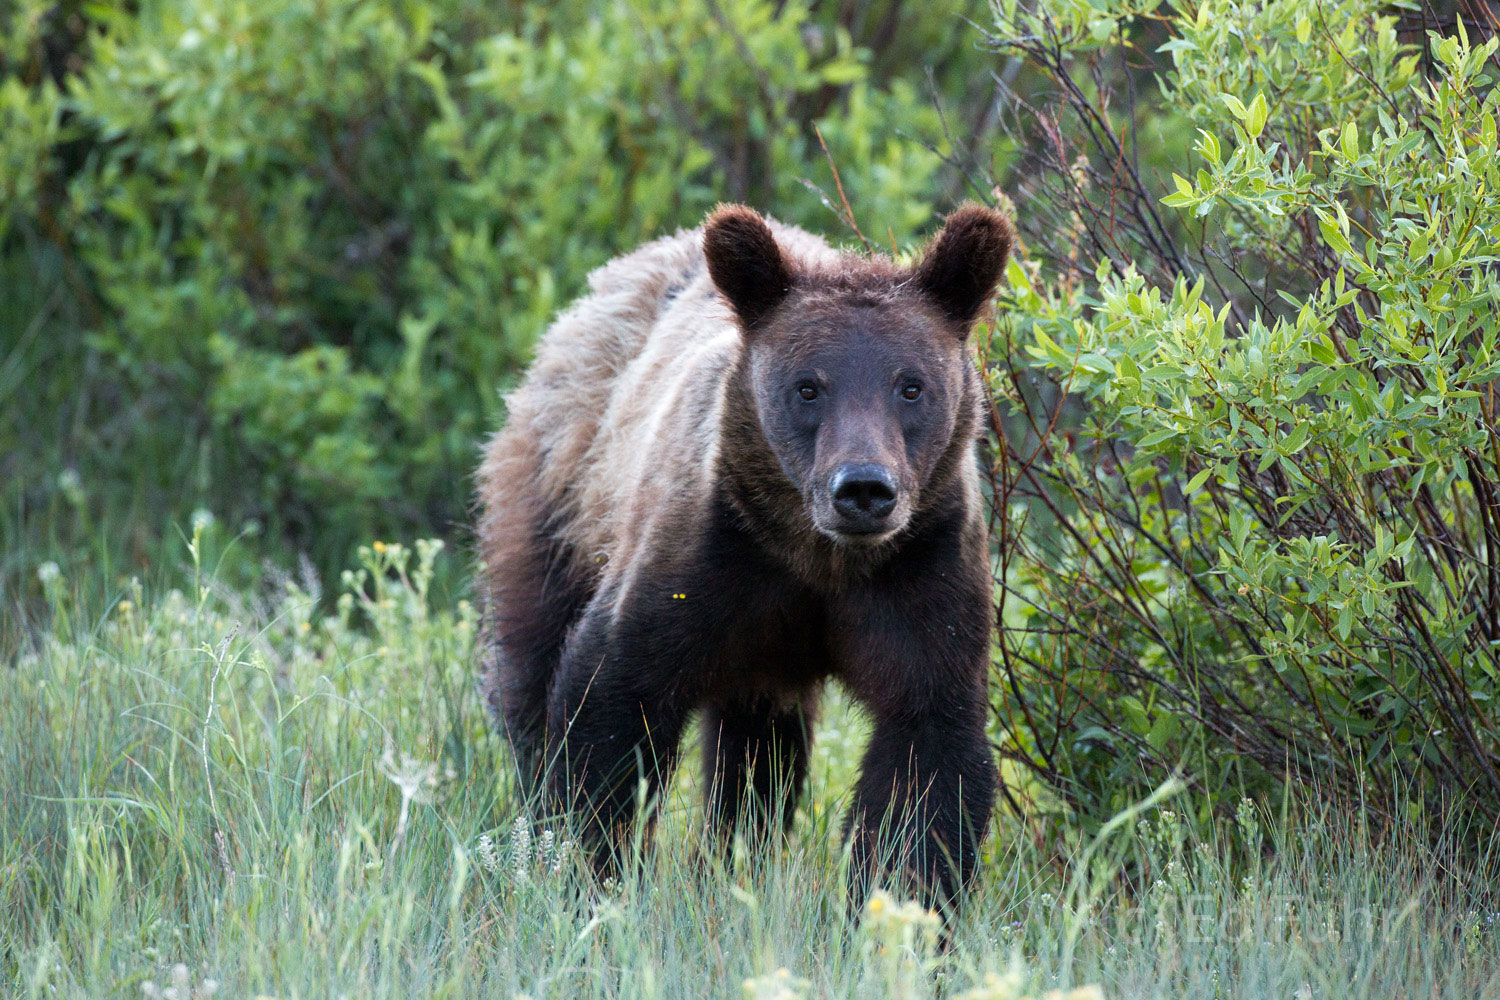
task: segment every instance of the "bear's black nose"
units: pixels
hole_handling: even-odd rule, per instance
[[[845,463],[837,468],[829,482],[834,506],[848,530],[857,534],[882,530],[881,524],[895,508],[897,496],[897,482],[892,472],[884,466],[871,463]]]

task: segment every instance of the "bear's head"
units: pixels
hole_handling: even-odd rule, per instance
[[[780,467],[799,493],[817,531],[845,545],[873,545],[892,538],[907,526],[944,455],[951,452],[966,406],[973,406],[972,369],[965,344],[970,327],[989,300],[1008,258],[1015,235],[1004,215],[971,204],[954,212],[914,267],[899,267],[885,259],[843,255],[837,263],[805,263],[783,250],[764,218],[742,206],[722,206],[709,217],[702,242],[711,279],[733,310],[745,338],[748,381],[761,429]]]

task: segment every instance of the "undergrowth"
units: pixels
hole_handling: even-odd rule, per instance
[[[1407,832],[1369,829],[1356,811],[1301,798],[1242,804],[1234,822],[1205,829],[1187,822],[1195,806],[1167,785],[1092,836],[1008,814],[995,825],[979,881],[945,948],[938,916],[881,893],[852,921],[845,900],[839,820],[866,727],[837,693],[821,725],[812,793],[787,844],[760,853],[740,842],[728,857],[704,846],[690,767],[685,769],[654,833],[616,883],[594,884],[561,826],[527,822],[511,788],[503,746],[489,733],[470,673],[476,614],[467,603],[435,608],[428,593],[441,545],[370,545],[326,605],[312,576],[281,579],[269,595],[223,589],[195,562],[190,588],[154,593],[136,584],[106,608],[87,606],[90,587],[40,567],[52,620],[5,673],[0,730],[0,985],[15,997],[691,997],[1041,997],[1457,997],[1500,996],[1500,944],[1488,852],[1458,864]]]

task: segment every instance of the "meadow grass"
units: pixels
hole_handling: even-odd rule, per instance
[[[1087,837],[1074,825],[1002,814],[986,847],[983,871],[943,950],[935,916],[891,896],[876,896],[857,923],[847,918],[839,825],[866,726],[836,694],[821,722],[812,791],[788,842],[768,852],[706,850],[695,800],[696,759],[689,754],[653,837],[613,885],[591,884],[564,828],[527,825],[472,682],[476,613],[467,603],[435,609],[429,592],[439,546],[421,546],[374,545],[327,602],[312,579],[279,578],[269,596],[222,589],[194,562],[184,590],[129,588],[110,607],[88,607],[88,587],[47,566],[40,575],[51,619],[0,678],[0,994],[22,997],[414,998],[419,997],[952,997],[973,1000],[1034,996],[1315,998],[1500,996],[1500,936],[1488,834],[1474,831],[1462,866],[1406,831],[1369,829],[1358,811],[1318,805],[1310,795],[1265,807],[1244,803],[1232,823],[1184,823],[1201,804],[1166,790]]]

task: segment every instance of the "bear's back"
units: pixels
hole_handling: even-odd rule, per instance
[[[591,273],[588,293],[559,316],[544,335],[526,379],[507,399],[507,425],[489,445],[479,476],[479,501],[485,509],[503,507],[503,495],[525,489],[556,539],[565,543],[585,571],[626,562],[638,545],[703,505],[711,491],[725,384],[742,351],[742,338],[730,311],[709,279],[701,245],[701,228],[653,241]],[[837,254],[825,241],[804,231],[772,223],[786,253],[808,263],[837,261]]]

